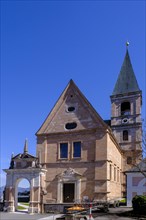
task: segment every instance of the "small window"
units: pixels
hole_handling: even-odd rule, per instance
[[[71,123],[67,123],[65,126],[65,128],[69,130],[74,129],[77,127],[77,123],[73,122]]]
[[[61,143],[60,146],[60,158],[64,158],[62,159],[68,158],[68,143]]]
[[[117,182],[119,182],[119,170],[117,170]]]
[[[127,164],[132,164],[132,157],[127,157]]]
[[[110,174],[109,172],[110,176],[110,181],[112,178],[112,165],[110,163],[110,172],[109,170]]]
[[[125,130],[123,132],[123,140],[126,141],[128,140],[128,132],[129,131]]]
[[[69,107],[68,108],[68,112],[73,112],[75,109],[75,107],[71,106]]]
[[[123,102],[121,105],[121,115],[123,116],[130,115],[130,102]]]
[[[114,167],[114,181],[116,181],[116,167]]]
[[[73,145],[73,158],[80,158],[81,156],[81,142],[74,142]]]

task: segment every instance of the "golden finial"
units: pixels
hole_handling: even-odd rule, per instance
[[[129,46],[129,42],[127,40],[126,45],[127,48]]]

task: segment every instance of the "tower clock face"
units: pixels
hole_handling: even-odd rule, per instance
[[[122,123],[125,124],[127,124],[129,122],[128,118],[124,118],[123,120],[122,118]]]

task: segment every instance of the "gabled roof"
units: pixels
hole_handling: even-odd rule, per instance
[[[24,149],[23,153],[20,153],[15,156],[12,156],[11,160],[12,158],[12,160],[19,159],[36,159],[36,157],[32,156],[34,155],[28,154],[28,142],[26,138],[24,145]]]
[[[21,153],[23,154],[20,153],[18,154],[12,158],[13,160],[18,159],[27,159],[25,158],[30,159],[35,159],[37,157],[34,157],[34,156],[27,153]]]
[[[123,93],[135,92],[140,91],[135,75],[133,69],[130,59],[128,49],[127,49],[123,64],[122,65],[121,70],[118,77],[117,81],[115,85],[115,87],[113,91],[112,95],[125,94]]]
[[[53,108],[40,128],[37,132],[36,135],[53,133],[64,132],[70,132],[70,131],[65,130],[65,124],[69,122],[77,122],[77,128],[73,130],[75,131],[79,130],[97,128],[98,126],[103,128],[107,128],[107,126],[99,115],[89,102],[76,85],[73,80],[70,80],[68,84]],[[70,106],[74,106],[76,110],[70,114],[67,110],[68,106],[69,108]]]

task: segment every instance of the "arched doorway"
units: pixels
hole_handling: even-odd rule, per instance
[[[21,178],[17,180],[15,186],[15,210],[22,212],[26,211],[27,213],[28,211],[30,199],[30,183],[28,179],[24,178]]]

